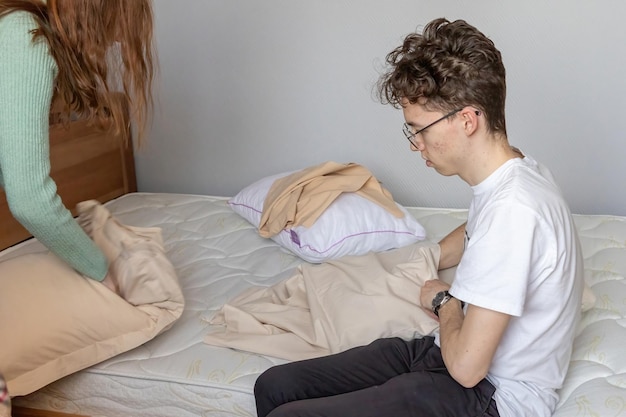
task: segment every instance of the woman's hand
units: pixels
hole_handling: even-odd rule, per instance
[[[115,293],[119,295],[119,288],[117,284],[117,281],[112,274],[110,270],[103,281],[101,281],[102,284]]]

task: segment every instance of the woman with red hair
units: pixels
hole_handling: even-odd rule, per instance
[[[156,66],[152,40],[153,19],[151,0],[0,0],[0,186],[4,189],[11,213],[26,229],[53,253],[86,277],[102,282],[110,288],[115,289],[106,257],[77,223],[58,195],[56,184],[50,177],[49,128],[51,104],[55,99],[65,103],[64,115],[74,114],[102,126],[107,125],[118,132],[128,128],[124,112],[127,106],[138,133],[138,140],[142,140],[152,101],[151,86]],[[125,100],[112,100],[111,91],[120,91]]]
[[[72,112],[101,125],[109,124],[118,132],[125,129],[124,106],[129,104],[141,140],[152,100],[150,90],[155,68],[152,45],[153,18],[150,0],[1,0],[0,5],[0,117],[0,185],[5,191],[11,212],[20,223],[50,250],[82,274],[101,282],[107,277],[108,266],[105,257],[75,221],[58,196],[55,183],[50,177],[49,142],[48,131],[51,102],[58,99],[66,104],[66,115]],[[119,90],[123,93],[126,103],[111,99],[111,91]]]

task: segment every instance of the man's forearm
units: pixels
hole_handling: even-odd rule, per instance
[[[453,378],[462,385],[468,388],[473,387],[482,377],[476,378],[475,369],[471,366],[467,366],[469,362],[472,366],[474,361],[468,361],[469,352],[464,347],[464,342],[461,338],[461,330],[463,323],[465,317],[462,310],[460,301],[454,298],[442,306],[439,312],[440,322],[440,345],[443,359],[448,371]]]
[[[465,222],[442,239],[439,243],[441,251],[438,269],[442,270],[448,268],[458,265],[459,262],[464,251],[465,225]]]

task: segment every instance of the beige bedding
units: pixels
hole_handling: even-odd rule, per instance
[[[117,295],[100,283],[82,276],[50,253],[36,253],[17,256],[0,263],[0,334],[8,336],[2,340],[2,354],[0,358],[0,369],[7,380],[10,396],[19,396],[31,393],[61,378],[141,345],[169,328],[182,314],[184,307],[183,295],[174,269],[165,254],[160,229],[131,227],[119,223],[105,208],[95,201],[79,203],[80,222],[97,244],[102,248],[110,262],[122,297]]]
[[[420,288],[426,280],[437,278],[437,267],[440,253],[438,245],[424,242],[385,252],[347,257],[317,265],[304,263],[296,269],[290,277],[270,287],[252,287],[226,304],[210,321],[223,326],[220,330],[209,334],[204,339],[205,343],[258,353],[291,360],[305,359],[342,351],[352,347],[366,344],[380,337],[412,338],[418,335],[429,335],[438,327],[438,323],[430,313],[422,309],[419,304]]]
[[[284,229],[294,228],[299,225],[311,227],[328,206],[341,194],[353,192],[379,205],[400,219],[405,215],[397,206],[388,190],[384,188],[368,169],[361,165],[353,163],[343,164],[329,161],[287,175],[274,181],[266,196],[259,225],[259,234],[264,237],[271,237],[279,233]]]

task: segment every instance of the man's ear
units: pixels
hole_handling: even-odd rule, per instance
[[[467,107],[461,110],[461,115],[464,125],[464,129],[467,136],[471,136],[478,128],[480,121],[479,119],[482,117],[482,112],[471,107]]]

